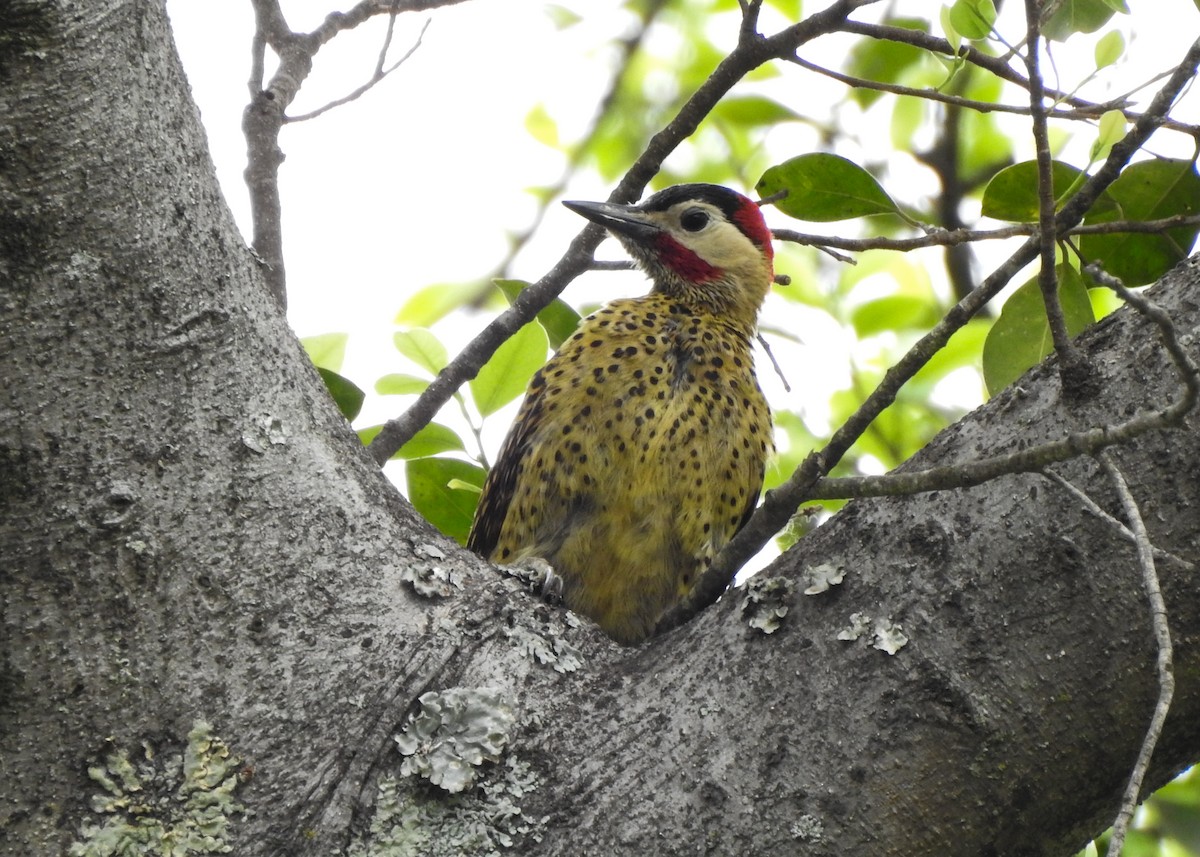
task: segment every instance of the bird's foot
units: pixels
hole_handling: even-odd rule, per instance
[[[515,563],[500,567],[509,575],[521,581],[548,603],[557,604],[562,603],[563,587],[563,578],[556,573],[548,561],[540,557],[525,557]]]

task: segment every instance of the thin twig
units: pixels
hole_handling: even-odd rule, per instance
[[[329,14],[320,26],[306,36],[306,40],[312,44],[310,50],[314,54],[324,45],[341,33],[355,28],[371,18],[386,14],[392,16],[402,13],[425,11],[458,4],[465,0],[362,0],[353,7],[345,12],[336,11]]]
[[[1097,262],[1085,266],[1083,270],[1097,283],[1113,290],[1120,298],[1156,324],[1175,365],[1181,374],[1193,402],[1200,397],[1200,370],[1180,342],[1173,321],[1168,313],[1142,293],[1128,289],[1118,278],[1108,274]]]
[[[1026,105],[1013,105],[982,101],[951,94],[929,87],[912,87],[857,77],[823,67],[799,57],[790,57],[789,61],[799,66],[837,81],[854,88],[914,97],[969,109],[979,113],[1003,113],[1025,116],[1031,115],[1031,108]],[[1078,121],[1095,120],[1092,107],[1086,112],[1079,110],[1054,110],[1049,113],[1050,117]]]
[[[1136,536],[1126,525],[1103,509],[1084,491],[1060,474],[1047,468],[1041,475],[1060,486],[1079,502],[1085,511],[1107,524],[1125,540],[1136,545]],[[1173,562],[1188,571],[1195,571],[1195,564],[1171,552],[1155,547],[1153,553],[1156,560]]]
[[[905,252],[926,247],[947,246],[990,240],[999,240],[1038,234],[1039,226],[1035,223],[1022,223],[990,230],[957,229],[951,230],[935,228],[922,235],[905,238],[878,237],[852,238],[805,233],[784,229],[773,229],[772,233],[775,239],[818,248],[833,248],[854,252],[880,249]],[[1081,224],[1061,232],[1061,235],[1083,235],[1133,233],[1156,233],[1182,226],[1200,226],[1200,214],[1190,214],[1145,221],[1113,221],[1091,224]]]
[[[761,332],[755,335],[758,342],[766,354],[776,374],[780,380],[785,391],[790,393],[792,389],[780,365],[772,351],[768,342]]]
[[[251,45],[251,66],[249,78],[247,84],[250,98],[252,98],[262,91],[265,78],[265,55],[267,42],[263,25],[256,26]]]
[[[369,80],[349,93],[305,114],[284,117],[285,124],[296,123],[313,119],[335,108],[354,101],[374,87],[408,60],[420,47],[432,19],[427,19],[415,41],[407,51],[393,64],[384,69],[384,64],[392,40],[396,15],[392,15],[389,19],[387,32],[374,72]]]
[[[1056,200],[1053,184],[1053,164],[1049,141],[1047,114],[1044,96],[1044,84],[1040,69],[1041,34],[1040,29],[1041,0],[1024,0],[1027,23],[1027,43],[1025,60],[1029,84],[1029,96],[1031,111],[1031,129],[1034,137],[1038,175],[1038,209],[1040,265],[1038,281],[1043,300],[1047,322],[1060,363],[1059,370],[1067,374],[1083,363],[1083,358],[1071,343],[1062,306],[1059,298],[1055,254],[1057,235],[1054,228]]]
[[[1106,451],[1097,458],[1113,485],[1120,499],[1130,526],[1136,538],[1138,560],[1157,647],[1156,669],[1159,689],[1158,696],[1135,763],[1122,798],[1106,853],[1108,857],[1120,857],[1126,833],[1134,815],[1144,780],[1149,768],[1154,748],[1161,735],[1174,693],[1173,652],[1167,611],[1155,567],[1151,542],[1137,503],[1111,454]]]

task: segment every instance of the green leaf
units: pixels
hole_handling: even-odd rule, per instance
[[[859,39],[851,49],[846,73],[858,78],[886,83],[898,83],[904,78],[905,72],[920,64],[926,53],[921,49],[898,41],[876,39]],[[884,23],[889,26],[928,32],[930,26],[927,20],[913,18],[888,18]],[[865,109],[885,94],[878,90],[857,88],[851,90],[851,97]]]
[[[1123,34],[1118,30],[1112,30],[1099,39],[1094,50],[1094,57],[1097,69],[1105,67],[1114,63],[1125,53],[1125,42]]]
[[[560,143],[557,124],[547,111],[544,105],[538,104],[530,110],[525,119],[525,127],[528,133],[538,142],[551,148],[559,149]]]
[[[954,52],[957,53],[961,45],[962,36],[953,25],[952,18],[952,11],[951,7],[943,5],[940,11],[940,22],[944,35]]]
[[[559,298],[555,298],[537,314],[536,318],[545,330],[550,346],[556,349],[573,334],[580,321],[580,314]],[[495,279],[494,283],[502,292],[511,305],[520,293],[531,284],[525,281],[509,279]]]
[[[392,373],[377,379],[375,386],[375,392],[382,395],[408,395],[422,393],[430,384],[429,379],[402,373]]]
[[[430,423],[421,429],[395,453],[391,456],[391,460],[404,460],[426,457],[446,451],[463,450],[464,446],[460,437],[449,428],[435,423]],[[375,425],[358,430],[357,434],[365,447],[382,431],[383,425]]]
[[[1036,275],[1017,289],[1008,299],[985,341],[982,354],[984,378],[989,394],[994,395],[1014,381],[1053,350],[1052,335],[1046,318],[1045,305]],[[1059,297],[1069,335],[1073,337],[1095,320],[1085,281],[1081,274],[1069,265],[1061,264],[1056,267]]]
[[[409,500],[422,516],[446,535],[457,540],[461,544],[465,544],[479,497],[477,492],[450,487],[453,480],[482,487],[486,474],[482,467],[460,460],[441,457],[427,457],[408,460],[405,469]]]
[[[416,432],[413,437],[391,456],[392,460],[402,459],[407,460],[428,457],[448,451],[456,451],[465,449],[462,439],[451,429],[439,423],[429,423]]]
[[[852,313],[851,320],[859,339],[887,331],[914,329],[926,330],[936,324],[941,315],[935,302],[929,299],[910,295],[888,295],[868,302],[856,308]]]
[[[438,283],[421,288],[410,297],[399,310],[394,320],[395,324],[410,327],[427,327],[435,323],[452,311],[470,303],[478,297],[483,287],[479,282],[473,283]]]
[[[1042,35],[1048,39],[1064,42],[1073,33],[1089,33],[1094,32],[1107,23],[1116,10],[1128,13],[1128,9],[1120,9],[1107,0],[1063,0],[1042,24]]]
[[[1125,136],[1126,122],[1123,113],[1119,110],[1110,110],[1103,114],[1098,124],[1097,138],[1092,147],[1090,155],[1093,162],[1107,158],[1114,144]]]
[[[558,4],[548,4],[544,10],[556,29],[563,30],[570,28],[583,20],[582,16],[573,10]]]
[[[1098,320],[1105,317],[1123,306],[1124,302],[1110,288],[1090,288],[1089,297],[1091,301],[1094,315]]]
[[[945,346],[934,354],[915,376],[909,384],[919,388],[930,388],[952,371],[965,367],[972,366],[978,367],[983,347],[992,325],[991,321],[975,317],[953,334]]]
[[[949,12],[949,19],[955,31],[969,39],[976,40],[987,38],[991,31],[996,18],[996,10],[992,0],[955,0]]]
[[[800,0],[768,0],[770,4],[778,10],[790,21],[799,21],[801,17],[801,12],[802,6]],[[1200,0],[1196,0],[1199,4]]]
[[[529,323],[520,328],[515,334],[502,344],[469,384],[472,397],[481,415],[488,416],[519,396],[525,391],[531,377],[546,360],[547,352],[547,337],[538,323]]]
[[[1102,223],[1119,219],[1148,220],[1200,213],[1200,179],[1194,162],[1184,160],[1156,159],[1130,164],[1108,189],[1108,194],[1117,205],[1113,209],[1090,213],[1084,222],[1089,224]],[[1183,225],[1160,234],[1124,233],[1082,236],[1081,253],[1085,259],[1102,264],[1107,272],[1119,278],[1128,286],[1144,285],[1155,281],[1187,256],[1196,239],[1200,227]]]
[[[369,445],[372,440],[379,434],[383,427],[381,424],[371,426],[362,428],[356,431],[361,443],[365,446]]]
[[[1000,220],[1015,222],[1037,222],[1039,218],[1038,179],[1038,165],[1036,161],[1026,161],[1005,168],[996,174],[989,182],[984,191],[982,203],[982,214]],[[1056,200],[1066,193],[1081,175],[1082,171],[1075,167],[1059,161],[1052,161],[1052,179],[1054,196]]]
[[[415,328],[408,331],[399,331],[394,334],[394,345],[400,353],[435,376],[447,365],[448,359],[447,351],[434,334],[424,328]]]
[[[829,153],[811,153],[790,159],[782,164],[769,168],[755,186],[757,191],[763,198],[787,189],[789,195],[773,204],[789,216],[804,220],[826,222],[884,213],[898,213],[898,208],[870,173],[847,159]]]
[[[773,126],[785,122],[803,120],[802,115],[772,99],[756,95],[725,98],[719,102],[710,115],[714,118],[745,127]]]
[[[318,366],[317,370],[342,414],[349,421],[353,421],[359,414],[365,398],[365,392],[343,376],[331,370]]]
[[[336,372],[340,371],[344,360],[346,346],[348,339],[348,333],[329,333],[302,338],[300,342],[315,366]]]

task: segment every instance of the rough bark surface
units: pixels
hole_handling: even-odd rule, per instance
[[[0,27],[0,353],[3,357],[0,493],[0,854],[104,853],[96,832],[157,824],[180,835],[196,819],[181,807],[178,764],[205,752],[186,737],[203,720],[237,758],[234,799],[219,836],[239,855],[338,854],[375,823],[374,845],[356,839],[357,853],[404,854],[400,820],[414,818],[422,853],[485,853],[509,836],[523,854],[1069,854],[1110,819],[1154,699],[1152,639],[1131,546],[1045,478],[1009,477],[970,491],[854,503],[767,572],[799,581],[807,568],[828,562],[847,572],[841,587],[796,601],[773,636],[747,628],[735,592],[688,626],[635,650],[617,647],[432,533],[379,474],[333,408],[239,238],[220,196],[160,2],[103,2],[17,3]],[[1080,340],[1105,381],[1099,397],[1080,403],[1063,396],[1048,365],[941,435],[920,457],[940,464],[1022,446],[1161,406],[1178,388],[1154,327],[1123,311]],[[504,761],[481,769],[520,814],[503,816],[474,788],[457,797],[405,773],[392,735],[423,710],[422,693],[490,687],[503,702]],[[1148,436],[1117,454],[1159,548],[1200,563],[1200,434],[1189,426]],[[1176,641],[1177,698],[1155,769],[1158,781],[1200,756],[1200,577],[1173,560],[1159,563]],[[1189,264],[1152,291],[1198,350],[1200,268]],[[911,641],[895,655],[836,637],[856,612],[898,623]],[[1119,511],[1095,465],[1084,459],[1060,470],[1115,514]]]

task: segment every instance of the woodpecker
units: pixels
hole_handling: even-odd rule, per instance
[[[773,451],[771,414],[755,375],[752,347],[759,309],[773,281],[772,237],[756,202],[717,184],[684,184],[661,190],[637,205],[568,201],[566,207],[610,231],[651,279],[647,296],[615,300],[587,318],[531,381],[519,413],[486,480],[466,546],[500,565],[535,557],[547,560],[562,581],[562,599],[569,608],[590,618],[619,643],[633,645],[650,637],[660,617],[688,593],[700,574],[752,514],[762,486],[766,461]]]

